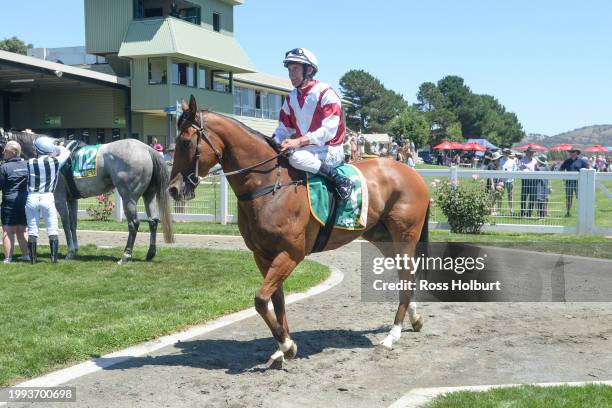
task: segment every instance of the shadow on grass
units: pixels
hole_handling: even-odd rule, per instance
[[[177,343],[175,347],[183,352],[178,355],[147,356],[131,358],[127,361],[105,368],[109,370],[122,370],[147,366],[185,366],[212,370],[223,369],[229,374],[238,374],[249,371],[261,371],[264,364],[272,353],[277,349],[277,344],[273,337],[243,341],[219,339],[212,339],[196,340]],[[388,328],[382,327],[378,329],[362,331],[342,330],[318,330],[295,332],[291,334],[292,339],[296,341],[298,348],[297,359],[306,359],[321,352],[327,348],[346,349],[375,348],[375,344],[365,335],[372,334],[386,333]],[[97,358],[101,365],[105,365],[105,358]]]

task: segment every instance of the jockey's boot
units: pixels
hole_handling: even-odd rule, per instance
[[[51,254],[51,262],[53,263],[57,263],[58,259],[59,242],[58,237],[57,235],[51,235],[50,234],[49,239]]]
[[[348,178],[339,173],[335,168],[326,164],[322,163],[320,168],[318,174],[322,176],[326,179],[331,182],[332,186],[337,197],[342,201],[346,201],[350,197],[354,187],[354,183]]]
[[[28,240],[28,249],[31,263],[36,265],[37,259],[37,237],[32,235],[29,235]]]

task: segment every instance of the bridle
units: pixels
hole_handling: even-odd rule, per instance
[[[239,174],[244,174],[250,171],[274,160],[278,161],[272,170],[277,169],[277,175],[275,184],[270,186],[263,187],[252,193],[237,196],[239,201],[249,200],[275,191],[284,186],[303,184],[303,180],[298,180],[283,184],[280,183],[281,173],[281,165],[278,158],[282,156],[288,156],[293,153],[293,149],[289,149],[284,151],[279,152],[275,155],[267,159],[250,166],[229,172],[224,172],[220,170],[209,173],[211,175],[220,175],[227,176]],[[195,117],[198,124],[188,119],[189,127],[195,129],[197,134],[195,154],[194,158],[195,162],[194,171],[188,174],[185,178],[195,188],[200,184],[199,169],[199,160],[201,151],[200,144],[202,138],[213,151],[220,165],[222,161],[222,156],[219,150],[215,146],[213,142],[204,128],[202,121],[202,115],[200,111]]]
[[[222,157],[221,153],[217,150],[209,136],[207,132],[204,130],[202,122],[202,114],[195,116],[200,125],[196,125],[194,122],[190,121],[190,126],[196,130],[197,136],[195,152],[195,168],[193,172],[186,176],[186,180],[192,184],[194,189],[198,186],[200,182],[199,171],[199,161],[201,150],[200,146],[200,142],[203,138],[205,141],[213,151],[219,163],[221,163]]]

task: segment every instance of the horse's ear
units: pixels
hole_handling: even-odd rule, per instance
[[[190,97],[189,106],[189,110],[192,116],[193,117],[194,117],[197,111],[197,104],[194,96],[192,94]]]

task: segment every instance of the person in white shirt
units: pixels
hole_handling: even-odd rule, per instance
[[[530,217],[536,200],[535,194],[536,192],[535,183],[536,179],[521,179],[521,206],[520,217]],[[518,166],[520,171],[531,172],[536,171],[537,162],[534,156],[535,150],[530,147],[525,151],[525,156],[520,160]]]
[[[345,128],[340,99],[331,86],[313,79],[319,68],[318,60],[310,50],[303,48],[295,48],[286,53],[283,63],[287,70],[294,89],[286,97],[279,115],[279,125],[273,135],[282,150],[294,149],[289,158],[290,165],[297,169],[320,175],[330,182],[337,197],[343,201],[349,198],[354,187],[353,182],[335,169],[344,162],[343,145],[345,138]]]
[[[503,148],[503,156],[500,160],[500,168],[504,171],[518,171],[518,165],[516,160],[509,148]],[[507,192],[508,202],[509,206],[509,210],[512,215],[513,211],[513,196],[514,178],[503,178],[502,180],[504,183],[504,187]]]

